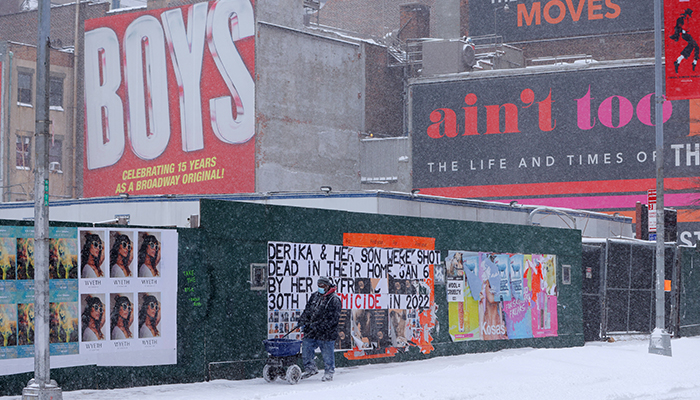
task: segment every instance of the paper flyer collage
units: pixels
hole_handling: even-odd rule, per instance
[[[515,254],[460,251],[449,251],[446,260],[446,279],[449,313],[449,330],[452,341],[516,339],[557,336],[557,298],[556,271],[557,261],[555,255],[533,254]]]
[[[335,345],[336,350],[345,351],[348,358],[376,357],[391,356],[400,348],[417,345],[422,351],[430,352],[432,339],[430,329],[434,321],[433,264],[440,264],[440,253],[433,250],[394,248],[364,247],[279,242],[268,242],[268,338],[279,338],[294,330],[310,296],[316,291],[318,278],[322,276],[331,277],[337,285],[337,293],[341,300],[342,306],[339,328],[339,337]],[[303,335],[297,331],[290,334],[288,338],[301,339]]]
[[[94,364],[108,366],[128,366],[172,364],[176,361],[177,231],[156,229],[51,227],[49,233],[49,342],[52,368]],[[34,366],[34,227],[2,226],[0,230],[0,332],[0,375],[32,371]]]

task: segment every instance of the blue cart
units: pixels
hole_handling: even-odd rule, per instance
[[[267,362],[263,369],[263,378],[268,382],[272,382],[278,377],[284,379],[291,384],[295,384],[301,379],[302,371],[298,364],[301,355],[300,351],[302,342],[299,340],[280,338],[282,339],[272,339],[264,340],[263,342],[269,355]]]

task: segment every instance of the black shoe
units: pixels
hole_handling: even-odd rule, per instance
[[[306,371],[302,374],[301,379],[305,379],[317,374],[318,374],[318,370],[315,370],[311,371]]]
[[[676,60],[676,62],[674,62],[675,73],[678,73],[679,64]]]

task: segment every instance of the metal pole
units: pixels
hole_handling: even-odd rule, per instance
[[[73,99],[72,122],[73,137],[72,140],[72,149],[71,184],[71,198],[77,198],[77,174],[76,170],[77,160],[77,148],[78,126],[77,120],[78,118],[78,86],[79,68],[80,64],[79,59],[80,50],[79,46],[80,38],[80,0],[76,0],[75,5],[75,24],[74,41],[73,74],[73,80],[72,93]]]
[[[665,238],[664,215],[664,186],[663,119],[663,105],[664,101],[663,90],[663,66],[662,62],[663,38],[662,34],[663,22],[663,7],[662,0],[654,0],[655,60],[655,121],[656,143],[656,193],[657,197],[656,216],[657,225],[656,250],[656,280],[655,295],[656,315],[655,328],[650,338],[649,352],[664,355],[671,356],[670,336],[665,330],[665,293],[664,289],[665,275],[665,257],[664,250]]]
[[[34,363],[34,377],[23,391],[23,400],[35,399],[44,400],[62,400],[61,390],[54,381],[50,380],[49,312],[49,207],[48,200],[49,178],[48,173],[49,131],[49,66],[50,0],[38,0],[38,29],[36,75],[35,136],[34,228],[35,264],[34,294],[35,298],[34,308],[35,316],[34,348],[35,352]]]

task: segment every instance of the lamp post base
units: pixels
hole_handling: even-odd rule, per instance
[[[22,395],[22,400],[63,400],[62,396],[62,392],[60,388],[54,380],[51,380],[49,384],[48,384],[43,387],[36,383],[34,379],[31,379],[28,384],[23,390]]]
[[[657,354],[672,357],[670,334],[663,330],[659,329],[655,329],[652,333],[650,338],[649,349],[649,353],[653,354]]]

